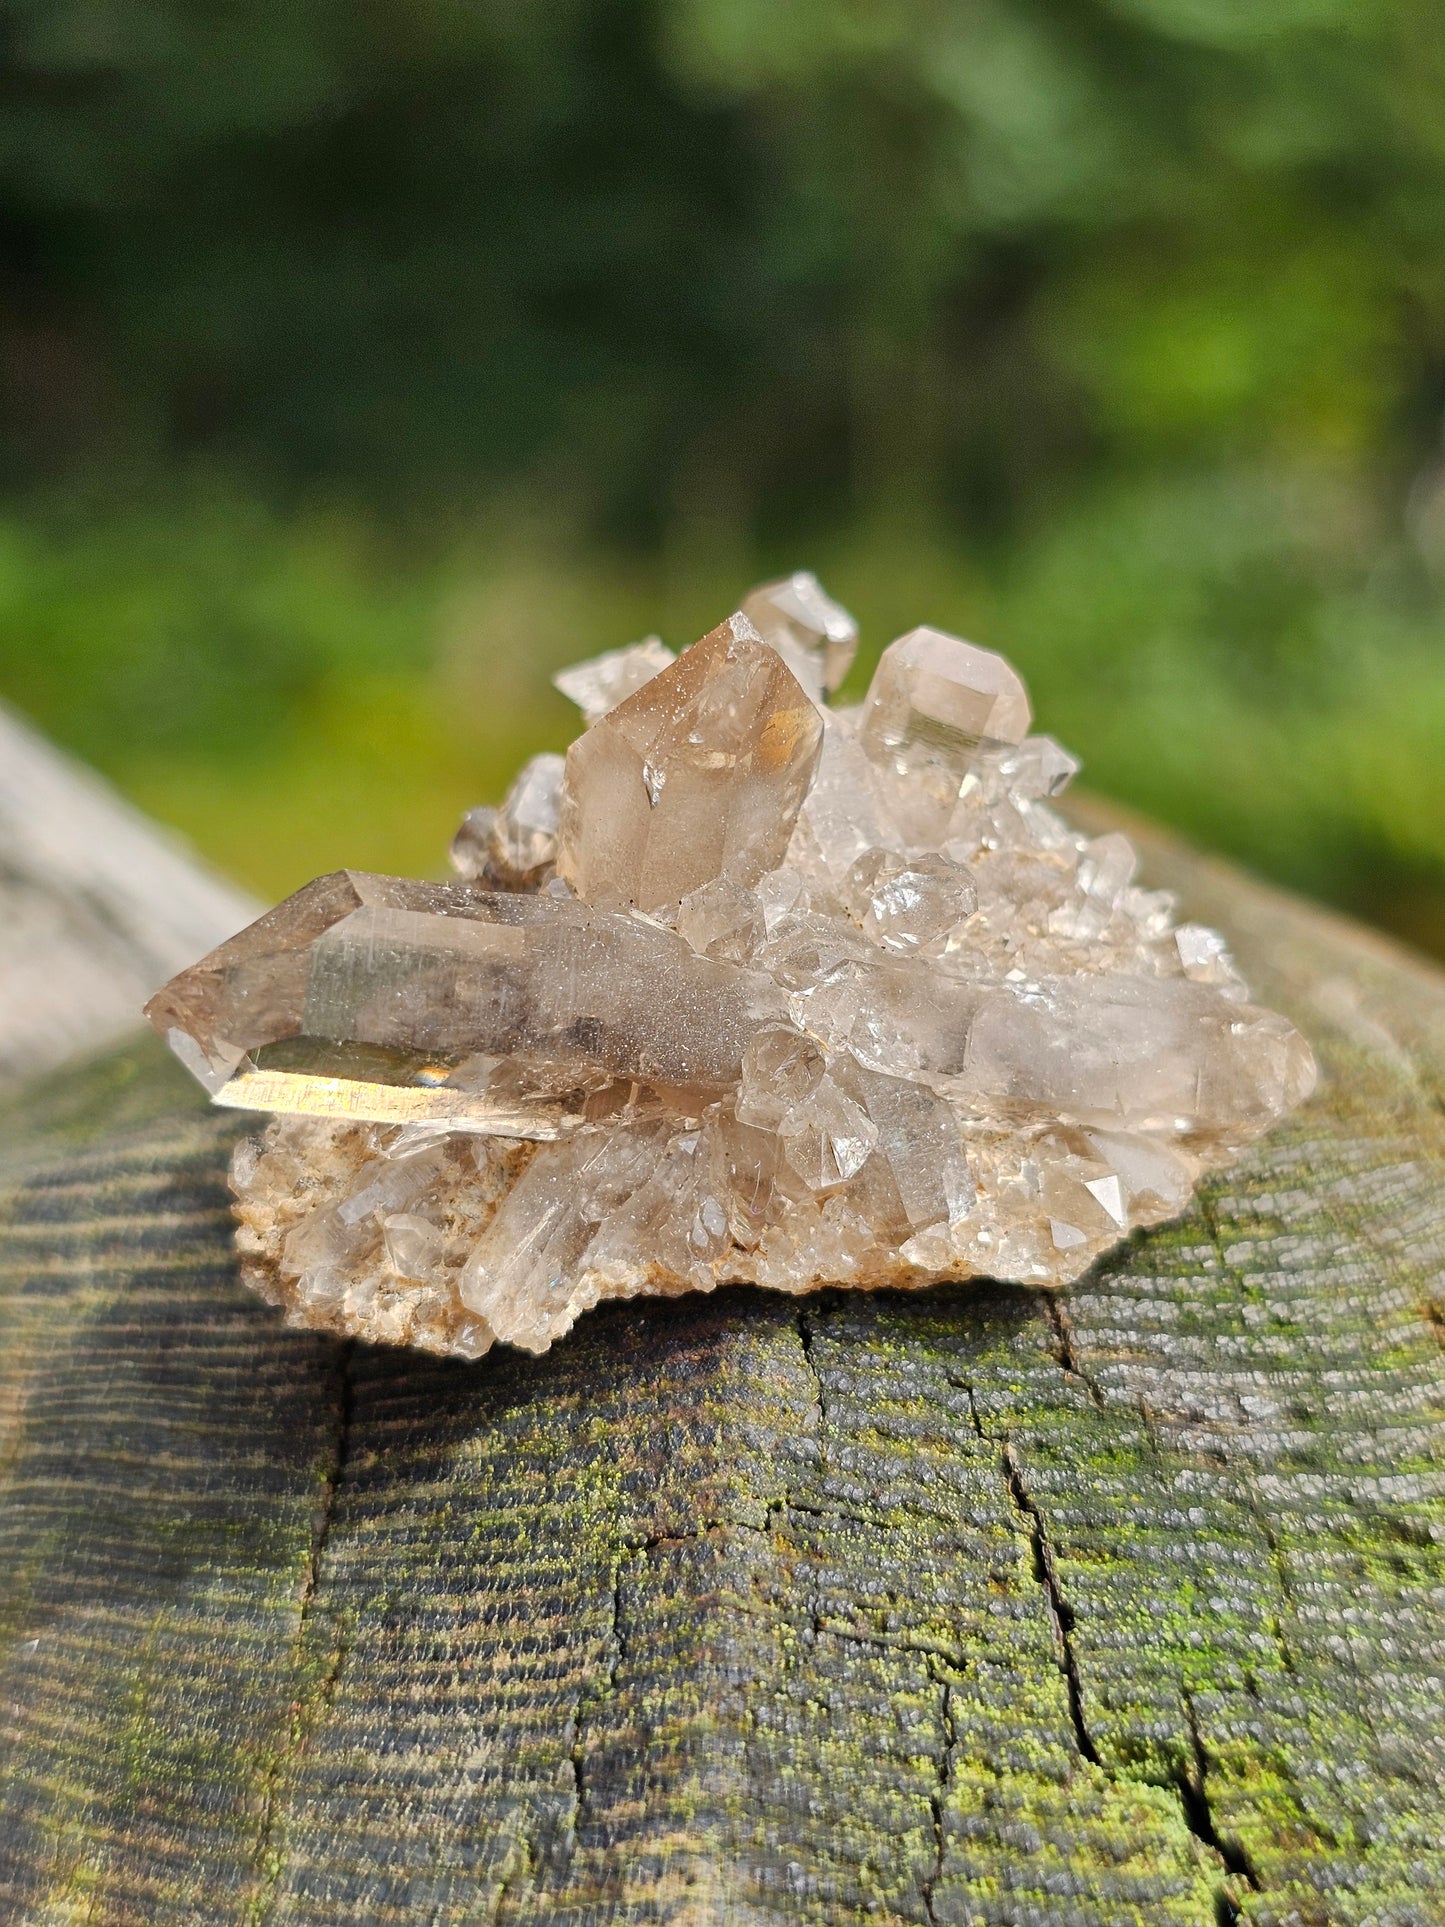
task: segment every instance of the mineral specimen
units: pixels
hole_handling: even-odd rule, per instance
[[[1003,657],[926,626],[909,632],[885,650],[868,692],[858,730],[859,742],[872,761],[901,779],[894,787],[894,816],[915,842],[932,847],[945,831],[965,779],[981,751],[1019,745],[1028,730],[1031,712],[1023,682]]]
[[[1078,766],[1050,737],[1028,736],[1029,698],[1004,659],[934,629],[917,629],[885,649],[862,709],[826,707],[857,641],[852,620],[802,573],[752,592],[739,612],[675,660],[654,638],[559,675],[589,723],[566,757],[533,757],[498,809],[470,812],[452,848],[461,882],[436,884],[342,872],[311,884],[159,991],[147,1014],[220,1103],[282,1114],[237,1149],[232,1173],[245,1275],[295,1323],[475,1358],[497,1340],[542,1351],[597,1300],[751,1282],[791,1292],[832,1285],[909,1286],[979,1275],[1049,1286],[1067,1283],[1129,1231],[1179,1214],[1198,1180],[1307,1096],[1315,1078],[1310,1049],[1284,1019],[1252,1006],[1220,936],[1174,919],[1169,898],[1137,887],[1127,839],[1077,835],[1048,805]]]

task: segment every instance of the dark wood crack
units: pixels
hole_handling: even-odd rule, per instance
[[[1107,1406],[1107,1399],[1101,1387],[1080,1362],[1075,1351],[1072,1332],[1060,1294],[1056,1291],[1042,1291],[1038,1295],[1042,1312],[1054,1338],[1053,1352],[1057,1362],[1067,1375],[1077,1379],[1085,1388],[1094,1404],[1101,1410]]]
[[[1102,1765],[1101,1756],[1086,1724],[1081,1677],[1071,1637],[1076,1616],[1062,1593],[1051,1545],[1040,1512],[1029,1491],[1019,1459],[1010,1444],[1003,1445],[1002,1456],[1010,1496],[1019,1514],[1027,1521],[1033,1548],[1035,1577],[1044,1590],[1066,1687],[1070,1719],[1079,1753],[1094,1765]]]
[[[627,1565],[646,1557],[648,1551],[671,1538],[693,1535],[658,1535],[651,1539],[624,1545],[612,1570],[609,1620],[605,1635],[606,1673],[600,1684],[589,1691],[585,1683],[578,1697],[573,1717],[573,1739],[569,1757],[574,1796],[568,1840],[560,1857],[564,1865],[569,1861],[593,1796],[586,1763],[586,1737],[589,1718],[595,1708],[615,1696],[627,1649],[623,1621],[622,1593]]]
[[[953,1714],[951,1681],[945,1676],[939,1675],[930,1664],[930,1671],[938,1681],[941,1690],[940,1721],[943,1745],[938,1761],[938,1785],[930,1792],[929,1805],[935,1846],[934,1865],[920,1886],[928,1927],[937,1927],[935,1897],[942,1878],[946,1849],[944,1822],[944,1807],[952,1775],[952,1759],[958,1736]]]
[[[828,1417],[824,1384],[814,1354],[814,1333],[806,1310],[800,1307],[797,1314],[797,1327],[804,1360],[814,1380],[820,1431],[827,1423]]]
[[[1183,1700],[1191,1743],[1191,1764],[1180,1768],[1176,1781],[1185,1822],[1194,1836],[1216,1853],[1229,1872],[1246,1883],[1251,1890],[1260,1891],[1262,1883],[1252,1862],[1239,1840],[1221,1833],[1214,1818],[1208,1791],[1209,1762],[1192,1695],[1185,1692]],[[1238,1903],[1225,1887],[1216,1896],[1217,1915],[1221,1923],[1241,1918]]]

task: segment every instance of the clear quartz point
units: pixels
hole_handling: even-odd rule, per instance
[[[837,882],[867,850],[899,844],[903,839],[874,794],[873,767],[857,740],[852,715],[834,711],[823,714],[824,731],[817,771],[802,804],[791,847],[796,863]]]
[[[541,1147],[513,1186],[461,1269],[458,1291],[463,1306],[482,1317],[496,1336],[521,1348],[540,1351],[569,1326],[581,1306],[576,1304],[578,1267],[602,1222],[626,1202],[644,1181],[666,1141],[666,1125],[654,1124],[580,1134],[566,1143]]]
[[[543,752],[528,761],[514,781],[491,826],[490,841],[497,868],[519,878],[526,878],[552,863],[555,853],[564,765],[563,756]]]
[[[277,1113],[234,1157],[244,1273],[294,1323],[475,1359],[497,1341],[543,1351],[597,1300],[750,1282],[795,1293],[827,1284],[908,1286],[980,1275],[1051,1287],[1075,1278],[1126,1234],[1187,1211],[1197,1182],[1308,1097],[1316,1072],[1308,1045],[1284,1018],[1255,1007],[1220,935],[1175,918],[1172,898],[1140,886],[1125,836],[1081,836],[1048,806],[1078,766],[1050,737],[1028,735],[1028,697],[1003,660],[938,631],[916,630],[887,649],[862,709],[819,708],[852,648],[852,624],[806,575],[753,591],[743,610],[676,660],[652,642],[580,665],[558,678],[591,723],[566,757],[533,757],[497,809],[472,811],[452,847],[463,881],[447,885],[343,871],[317,880],[168,984],[147,1007],[151,1020],[220,1103]]]
[[[852,1100],[834,1079],[825,1075],[810,1094],[789,1109],[777,1128],[784,1159],[812,1193],[836,1191],[863,1168],[880,1138],[878,1125],[861,1105]]]
[[[820,1046],[805,1033],[781,1028],[758,1031],[743,1054],[739,1086],[734,1110],[739,1123],[764,1129],[776,1129],[800,1106],[808,1103],[826,1075],[826,1060]]]
[[[1030,735],[1012,749],[1005,751],[999,760],[999,772],[1008,791],[1012,796],[1032,799],[1057,796],[1066,788],[1080,768],[1079,762],[1050,737],[1045,735]]]
[[[796,679],[743,615],[734,615],[583,733],[567,754],[557,855],[558,872],[586,902],[605,908],[662,910],[719,876],[751,888],[782,859],[819,756],[823,724]]]
[[[763,638],[777,649],[809,695],[819,703],[834,692],[844,680],[858,647],[858,626],[848,611],[825,594],[815,574],[803,571],[751,590],[740,609]]]
[[[595,722],[675,661],[674,654],[654,635],[637,644],[614,650],[556,672],[552,679],[555,687],[582,710],[586,724]]]
[[[901,856],[875,848],[858,857],[845,879],[844,898],[866,935],[885,948],[903,951],[918,949],[942,939],[977,908],[977,894],[970,871],[942,855]]]
[[[450,845],[449,855],[453,868],[466,880],[478,879],[484,876],[491,860],[491,837],[498,810],[489,806],[477,806],[466,813]]]
[[[937,848],[947,826],[964,780],[980,751],[1019,745],[1028,730],[1031,714],[1027,694],[1019,675],[1004,658],[939,630],[922,626],[895,640],[882,654],[865,699],[857,737],[869,759],[895,779],[892,792],[912,834],[925,847]]]
[[[535,888],[549,871],[555,852],[564,758],[547,752],[529,759],[513,782],[500,808],[479,807],[467,813],[450,847],[452,866],[465,878],[488,888],[527,890]]]
[[[675,926],[679,934],[698,954],[740,962],[748,961],[766,934],[766,915],[758,894],[724,878],[715,878],[680,900]]]

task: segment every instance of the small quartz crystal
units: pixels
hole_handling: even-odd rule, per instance
[[[857,737],[870,760],[896,779],[890,788],[900,825],[923,847],[935,846],[957,803],[963,781],[982,751],[1007,750],[1022,742],[1030,722],[1030,705],[1022,680],[1004,658],[936,629],[922,627],[905,634],[884,650],[864,704]]]
[[[551,863],[555,855],[564,764],[562,756],[545,752],[530,759],[512,784],[492,826],[491,839],[498,867],[519,880],[531,877]]]
[[[848,611],[826,595],[814,574],[804,571],[753,590],[743,601],[741,613],[751,621],[758,633],[782,655],[802,686],[819,703],[836,690],[845,677],[857,650],[858,626]]]
[[[1025,737],[1016,749],[1002,754],[998,760],[998,773],[1009,794],[1022,798],[1054,797],[1065,789],[1080,767],[1079,762],[1050,737],[1042,734]]]
[[[496,889],[533,890],[547,877],[555,856],[564,763],[562,755],[545,753],[533,757],[519,772],[499,809],[479,808],[468,813],[451,846],[452,865],[465,877]]]
[[[937,853],[907,858],[883,849],[870,849],[855,861],[845,881],[845,899],[865,933],[887,949],[912,950],[942,939],[977,908],[977,894],[968,870]]]
[[[590,661],[561,670],[552,679],[558,690],[582,710],[586,724],[594,723],[675,661],[674,654],[654,635],[640,643],[608,652]]]
[[[1078,765],[1051,737],[1030,735],[1028,695],[1004,659],[935,629],[916,629],[885,649],[861,709],[825,706],[851,660],[857,629],[811,575],[799,574],[754,590],[730,619],[676,658],[654,638],[558,674],[588,725],[566,756],[534,756],[498,806],[471,811],[454,841],[451,885],[341,871],[312,883],[158,991],[147,1014],[219,1103],[275,1113],[267,1129],[238,1145],[232,1168],[244,1275],[295,1324],[476,1359],[498,1341],[542,1352],[598,1300],[748,1282],[793,1293],[830,1285],[913,1286],[980,1275],[1045,1287],[1068,1283],[1127,1234],[1184,1212],[1198,1180],[1308,1097],[1316,1073],[1308,1045],[1284,1019],[1254,1006],[1219,934],[1175,919],[1172,898],[1140,887],[1127,838],[1079,836],[1050,806]]]

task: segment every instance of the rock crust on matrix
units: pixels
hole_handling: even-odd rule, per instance
[[[1049,806],[1078,766],[1050,737],[1030,736],[1027,692],[1004,659],[935,630],[914,630],[887,649],[859,709],[827,706],[857,638],[848,614],[802,574],[753,592],[741,611],[676,660],[654,639],[562,673],[589,725],[566,757],[532,758],[498,810],[472,811],[453,845],[453,886],[341,873],[311,885],[157,993],[150,1016],[219,1101],[280,1114],[236,1151],[232,1172],[245,1276],[296,1324],[474,1358],[499,1341],[542,1352],[598,1300],[750,1283],[799,1294],[821,1286],[916,1286],[977,1275],[1047,1286],[1066,1284],[1130,1231],[1178,1215],[1199,1179],[1307,1096],[1315,1075],[1310,1049],[1286,1021],[1253,1006],[1218,935],[1174,920],[1172,899],[1139,887],[1127,839],[1078,835]]]

